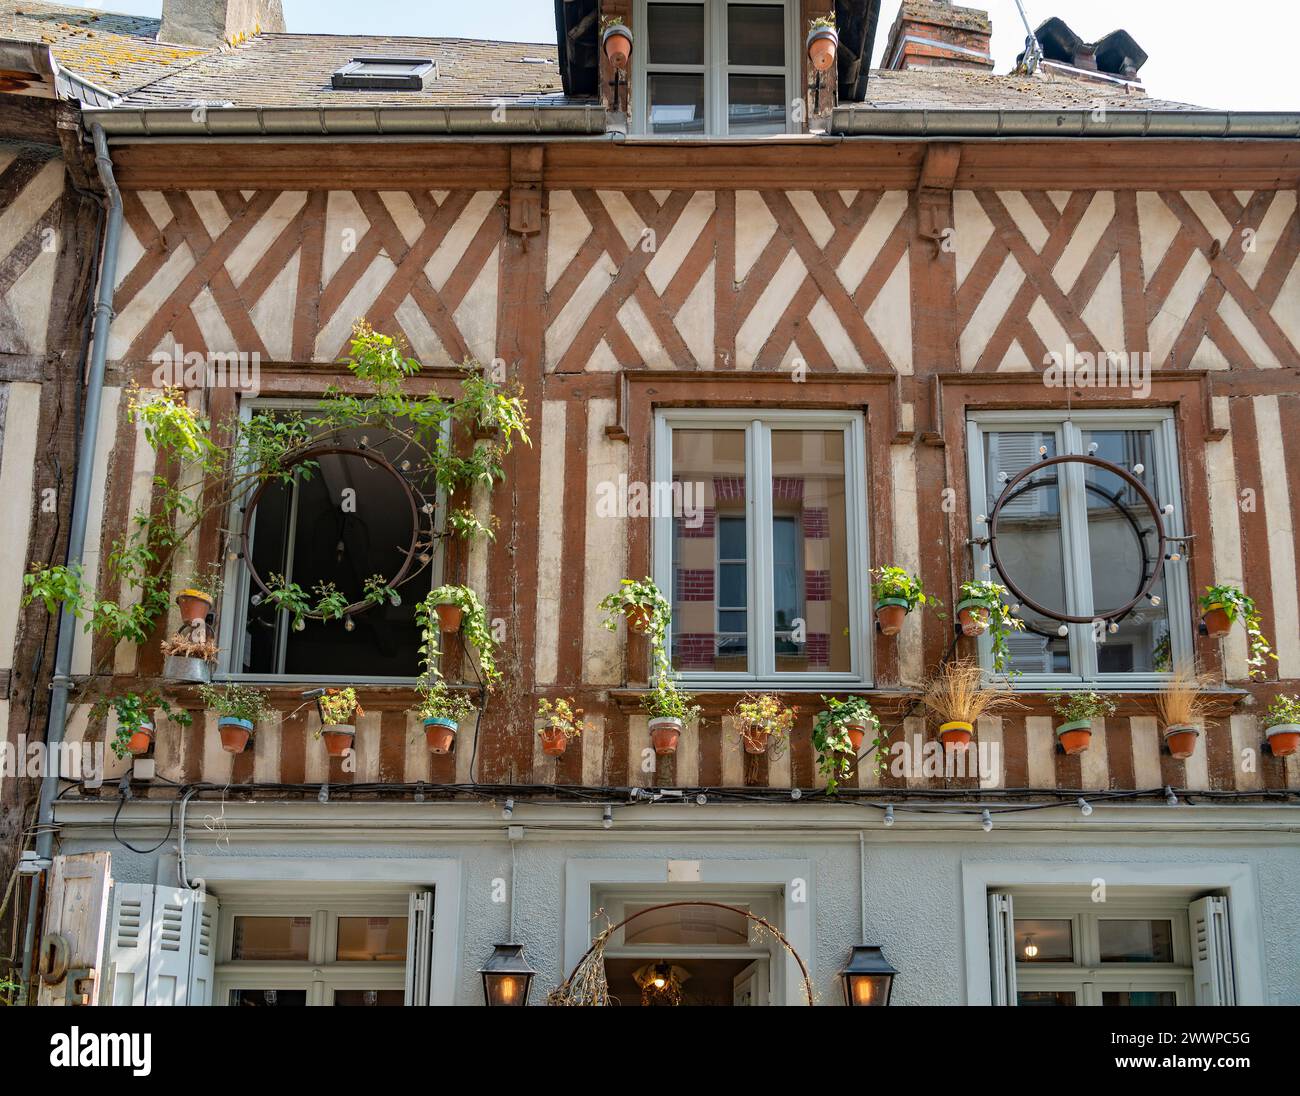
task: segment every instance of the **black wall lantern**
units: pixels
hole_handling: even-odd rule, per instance
[[[852,950],[850,961],[841,973],[844,988],[846,1005],[851,1006],[885,1006],[889,1003],[894,976],[898,973],[883,956],[881,948],[876,946],[855,946]]]
[[[479,972],[483,978],[485,1001],[488,1006],[526,1006],[530,985],[536,973],[523,955],[523,945],[514,943],[494,945],[493,954]]]

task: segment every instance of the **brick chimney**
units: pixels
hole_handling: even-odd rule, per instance
[[[891,30],[881,67],[888,70],[903,70],[936,66],[966,68],[992,72],[994,61],[990,52],[991,22],[986,11],[953,5],[945,0],[904,0]]]
[[[264,32],[282,32],[286,29],[281,0],[164,0],[161,25],[158,37],[164,43],[215,48],[237,44],[245,39]]]

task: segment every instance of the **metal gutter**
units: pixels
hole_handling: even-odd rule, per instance
[[[71,510],[67,554],[68,565],[79,569],[83,563],[96,450],[100,422],[112,304],[123,221],[122,198],[116,182],[104,130],[98,124],[91,127],[98,175],[106,193],[107,214],[94,311],[93,337],[85,385],[86,394]],[[74,642],[79,623],[72,609],[65,605],[60,613],[46,737],[46,758],[56,758],[65,732],[69,693],[74,683],[71,674]],[[41,782],[36,823],[36,851],[39,860],[50,859],[54,842],[54,807],[60,778],[53,764],[47,763]],[[31,986],[38,902],[41,887],[33,882],[23,944],[23,985]]]
[[[430,107],[303,107],[242,107],[204,106],[169,108],[121,107],[85,110],[83,117],[88,126],[100,126],[112,138],[199,137],[293,137],[311,135],[330,137],[380,136],[500,136],[513,134],[603,136],[606,132],[606,112],[600,103],[560,104],[508,103]]]
[[[1094,138],[1195,138],[1274,139],[1300,138],[1300,112],[1237,112],[1146,110],[1098,108],[1060,110],[904,109],[840,106],[833,109],[830,130],[833,135],[911,138],[1006,138],[1029,137]]]

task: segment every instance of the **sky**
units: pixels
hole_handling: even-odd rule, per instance
[[[1113,29],[1125,28],[1151,56],[1140,75],[1152,96],[1220,109],[1300,111],[1300,75],[1295,46],[1300,39],[1300,4],[1292,0],[1060,0],[1021,0],[1032,27],[1052,16],[1060,17],[1085,40],[1095,41]],[[554,43],[553,0],[370,0],[283,0],[288,29],[299,32],[479,37]],[[998,72],[1010,71],[1026,37],[1015,0],[968,0],[967,6],[988,10],[993,23],[993,48]],[[88,0],[81,7],[159,16],[163,0]],[[898,8],[898,0],[884,0],[875,64]]]

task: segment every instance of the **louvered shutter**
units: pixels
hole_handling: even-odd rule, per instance
[[[1230,924],[1227,897],[1210,896],[1193,902],[1189,909],[1195,997],[1196,1005],[1234,1005],[1236,1001],[1231,946]]]
[[[107,957],[108,975],[101,1003],[116,1005],[145,1005],[148,975],[154,888],[148,885],[115,883],[112,895],[112,908]]]
[[[988,895],[992,1005],[998,1006],[1014,1006],[1017,1002],[1015,962],[1013,901],[1010,894],[992,893]]]
[[[999,473],[1006,473],[1008,481],[1040,459],[1039,447],[1052,441],[1050,435],[1037,432],[998,432],[990,436],[989,453],[989,466],[986,473],[989,495],[996,501],[1007,484],[999,481]],[[1055,507],[1048,508],[1053,497],[1049,488],[1025,490],[1002,510],[1002,514],[1008,517],[1029,517],[1057,511]]]
[[[190,962],[189,992],[186,1004],[193,1006],[210,1006],[213,1002],[213,986],[215,970],[215,951],[217,920],[219,905],[216,896],[205,892],[195,892],[191,907],[191,914],[193,921],[193,949]]]
[[[432,977],[433,892],[426,891],[410,895],[408,914],[408,928],[405,1005],[429,1006]]]
[[[103,1003],[129,1005],[211,1005],[215,958],[215,936],[218,906],[215,896],[182,888],[119,883],[114,889],[108,956],[109,986],[101,999]]]

